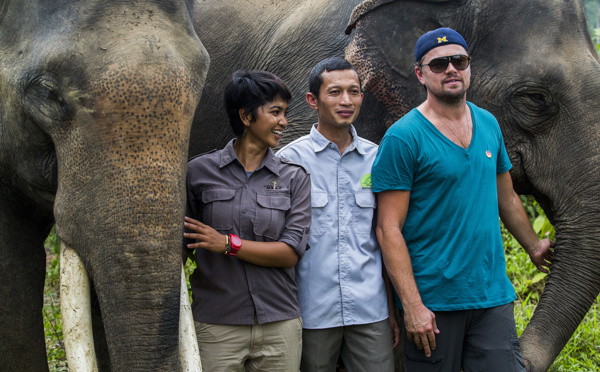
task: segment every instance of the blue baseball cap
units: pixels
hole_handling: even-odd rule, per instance
[[[428,32],[421,36],[418,40],[415,47],[415,61],[418,63],[425,54],[437,47],[450,44],[456,44],[462,46],[468,52],[469,50],[465,40],[459,33],[452,29],[448,28],[440,28]]]

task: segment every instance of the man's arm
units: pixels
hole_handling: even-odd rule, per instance
[[[414,277],[410,258],[407,247],[401,232],[408,210],[410,191],[405,191],[394,190],[378,193],[378,220],[376,232],[386,267],[391,281],[399,296],[402,303],[404,314],[404,320],[408,339],[414,342],[419,349],[423,349],[427,357],[431,357],[431,351],[436,348],[435,334],[439,334],[436,323],[434,313],[427,309],[422,302]]]
[[[534,264],[541,272],[548,273],[551,264],[553,252],[550,248],[554,246],[554,242],[548,239],[539,240],[536,233],[534,232],[518,195],[514,192],[512,180],[509,172],[505,172],[497,175],[497,185],[499,214],[505,226],[508,230],[517,240],[529,255],[531,260]]]
[[[394,349],[399,345],[400,341],[401,334],[401,330],[398,324],[396,317],[393,292],[391,282],[388,275],[387,270],[384,263],[382,266],[382,274],[385,286],[387,302],[388,306],[389,318],[390,326],[392,334],[392,345]]]

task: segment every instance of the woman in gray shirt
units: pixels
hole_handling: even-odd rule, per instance
[[[294,266],[304,253],[308,239],[311,213],[310,190],[310,177],[303,167],[274,156],[272,148],[277,146],[287,124],[286,113],[291,94],[285,84],[273,74],[263,71],[236,71],[224,89],[223,99],[235,137],[223,149],[192,158],[188,163],[187,184],[187,209],[184,258],[190,249],[195,249],[197,267],[190,279],[193,296],[192,307],[203,368],[208,371],[241,371],[244,366],[247,371],[299,371],[302,326],[297,295]]]

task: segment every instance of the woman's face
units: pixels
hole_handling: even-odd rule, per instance
[[[288,106],[288,102],[284,100],[281,97],[277,96],[271,101],[257,108],[255,120],[250,122],[247,128],[247,133],[246,140],[250,141],[264,148],[277,146],[288,123],[286,118]]]

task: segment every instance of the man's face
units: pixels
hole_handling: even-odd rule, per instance
[[[307,93],[307,103],[314,109],[318,111],[319,122],[319,126],[326,126],[332,128],[348,128],[356,119],[359,113],[363,98],[363,95],[360,89],[359,79],[357,73],[353,70],[349,69],[347,70],[340,70],[323,72],[322,77],[323,81],[321,85],[318,98],[311,93]]]
[[[416,67],[415,71],[420,82],[427,87],[428,93],[441,102],[453,104],[461,101],[465,96],[466,92],[470,85],[471,69],[470,65],[464,70],[458,70],[454,65],[450,63],[445,71],[437,73],[431,71],[429,66]],[[422,64],[429,64],[431,60],[436,58],[457,55],[468,55],[467,51],[460,45],[450,44],[435,48],[428,52],[424,57]]]

